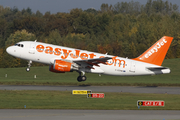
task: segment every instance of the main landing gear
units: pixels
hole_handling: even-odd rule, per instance
[[[87,77],[86,79],[85,72],[83,71],[78,71],[79,75],[77,78],[78,83],[79,82],[86,81]],[[81,72],[83,75],[81,77]]]
[[[32,60],[28,61],[28,67],[26,69],[27,72],[31,71],[30,70],[30,66],[31,68],[32,61],[30,61]]]

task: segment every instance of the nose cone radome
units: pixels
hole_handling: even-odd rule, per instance
[[[18,57],[17,55],[16,48],[15,50],[14,46],[11,46],[7,48],[6,51],[7,53],[13,56]]]
[[[6,52],[11,55],[12,53],[12,47],[8,47],[7,49],[6,47]]]
[[[20,58],[21,54],[21,51],[23,50],[18,49],[20,48],[15,46],[11,46],[7,48],[6,51],[8,54],[18,58]]]

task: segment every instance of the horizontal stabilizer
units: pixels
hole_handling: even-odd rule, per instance
[[[166,67],[147,67],[147,69],[155,73],[156,74],[163,74],[170,73],[170,69]]]

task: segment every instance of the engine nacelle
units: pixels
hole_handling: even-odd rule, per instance
[[[49,67],[49,71],[57,73],[66,73],[64,72],[58,71],[53,69],[53,66],[55,65],[50,65]]]
[[[52,72],[61,73],[73,71],[72,70],[73,66],[72,68],[72,63],[60,60],[55,60],[54,63],[55,64],[50,66],[50,71]]]

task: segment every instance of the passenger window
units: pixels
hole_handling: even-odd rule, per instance
[[[22,45],[21,43],[21,47],[24,47],[23,43]]]

